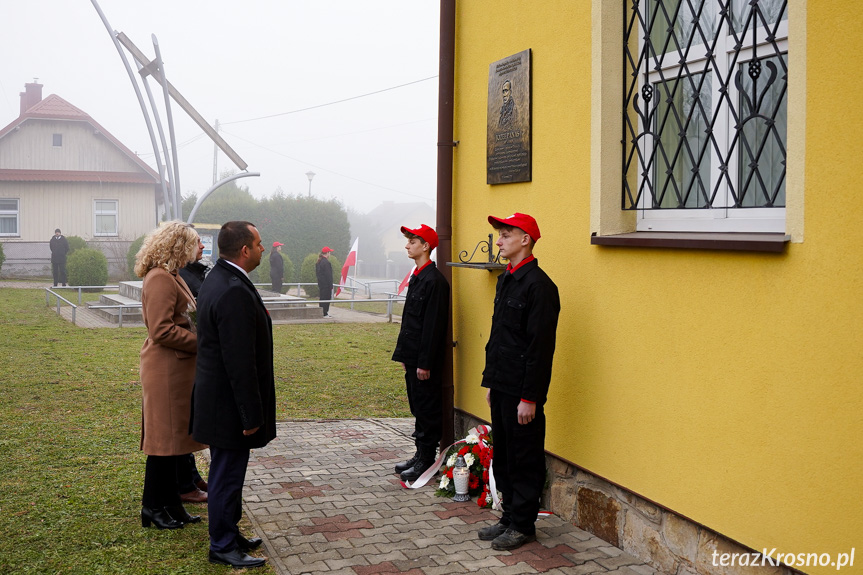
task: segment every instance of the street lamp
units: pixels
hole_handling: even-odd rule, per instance
[[[309,182],[309,185],[308,194],[310,198],[311,191],[311,187],[312,181],[315,175],[316,175],[314,171],[310,171],[305,174],[308,178]]]

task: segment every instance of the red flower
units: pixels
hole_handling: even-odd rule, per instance
[[[473,446],[472,453],[476,456],[481,456],[481,455],[483,451],[479,444]]]
[[[469,479],[469,487],[470,489],[474,489],[478,487],[479,485],[479,479],[476,475],[472,474],[470,474]]]
[[[464,445],[459,451],[458,454],[459,456],[463,456],[469,452],[470,448],[468,445]]]
[[[446,473],[446,476],[451,479],[453,479],[453,468],[449,468]]]
[[[484,484],[488,484],[489,482],[489,475],[487,470],[488,469],[484,470],[482,476],[482,480]]]

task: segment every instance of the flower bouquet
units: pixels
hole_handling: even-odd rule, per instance
[[[490,491],[490,470],[493,454],[492,437],[487,427],[483,426],[471,430],[464,439],[452,445],[447,451],[445,460],[441,470],[441,480],[435,494],[442,497],[453,497],[455,493],[455,485],[453,479],[453,470],[459,456],[463,456],[469,471],[469,494],[477,497],[477,505],[482,508],[493,507],[494,498]],[[500,500],[499,492],[496,500]]]

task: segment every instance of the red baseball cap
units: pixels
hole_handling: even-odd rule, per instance
[[[284,244],[277,241],[275,241],[274,243],[273,241],[272,247],[274,247],[283,246]]]
[[[512,215],[505,218],[500,218],[489,215],[488,218],[489,223],[496,229],[499,229],[502,225],[515,227],[520,229],[529,235],[534,242],[538,241],[541,237],[539,228],[537,222],[532,216],[517,212]]]
[[[432,249],[435,249],[439,244],[438,236],[434,229],[424,224],[422,224],[418,229],[412,229],[402,226],[400,229],[403,234],[408,233],[412,234],[421,238],[426,242],[430,244]]]
[[[326,246],[322,248],[321,252],[324,253],[334,252],[335,251],[331,248],[327,246]]]

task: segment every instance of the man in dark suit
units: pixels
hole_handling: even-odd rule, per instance
[[[264,249],[258,230],[249,222],[232,221],[223,225],[218,236],[219,259],[201,286],[197,302],[197,324],[198,350],[191,425],[193,436],[199,442],[210,445],[211,463],[208,479],[209,561],[238,568],[262,566],[267,559],[249,556],[246,552],[262,544],[259,538],[247,539],[240,535],[237,525],[241,516],[242,491],[251,448],[263,447],[276,436],[272,325],[269,314],[247,274],[259,266]]]

